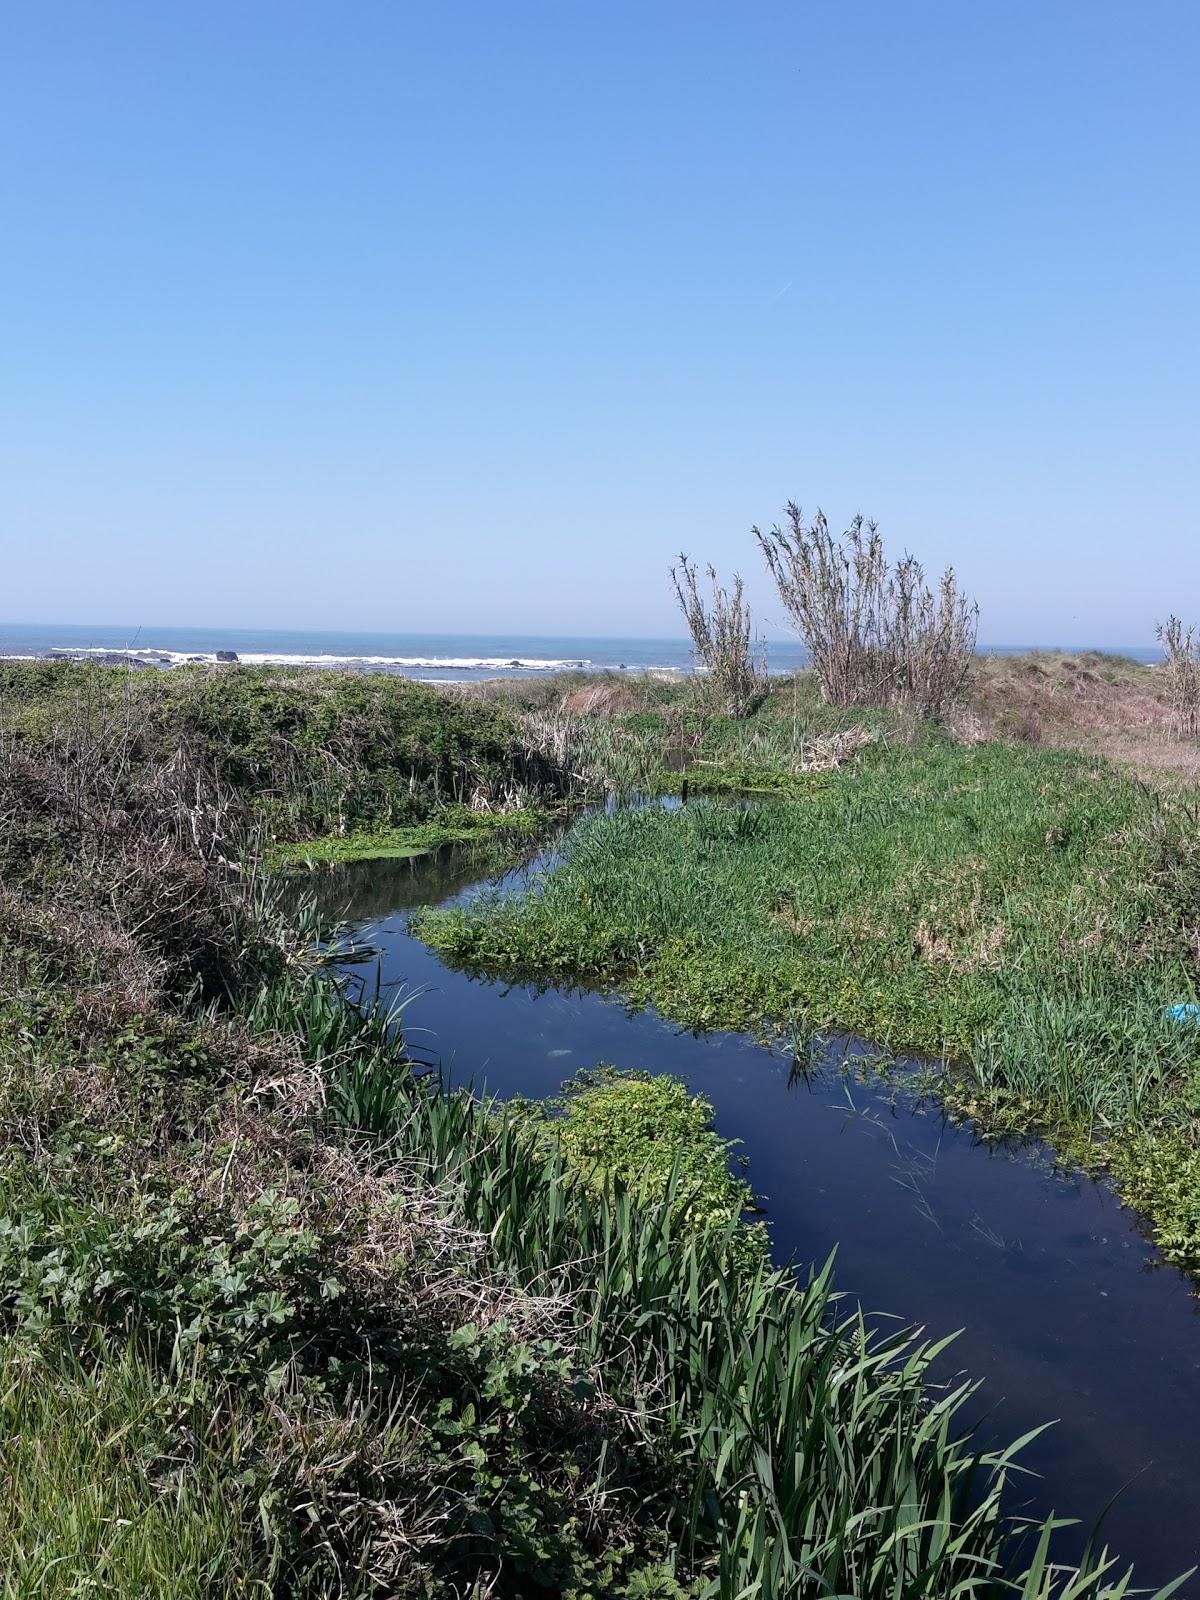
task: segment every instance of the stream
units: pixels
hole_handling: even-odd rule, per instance
[[[665,1021],[651,1008],[632,1015],[618,995],[488,981],[451,970],[408,932],[408,916],[419,906],[458,902],[488,885],[468,851],[449,849],[413,860],[375,860],[316,874],[304,886],[378,952],[363,977],[422,993],[404,1013],[404,1035],[415,1050],[439,1060],[454,1080],[497,1095],[551,1096],[567,1076],[601,1062],[678,1075],[713,1104],[720,1135],[741,1141],[749,1180],[765,1211],[776,1259],[820,1263],[836,1249],[836,1283],[868,1311],[924,1327],[931,1338],[962,1330],[936,1370],[944,1379],[962,1371],[983,1383],[971,1406],[985,1441],[999,1445],[1051,1421],[1019,1456],[1029,1475],[1011,1481],[1011,1504],[1040,1516],[1050,1511],[1083,1519],[1079,1529],[1061,1535],[1060,1559],[1074,1557],[1106,1504],[1103,1540],[1135,1569],[1139,1587],[1160,1584],[1200,1561],[1200,1342],[1193,1291],[1181,1275],[1164,1264],[1104,1182],[1056,1171],[1043,1146],[998,1147],[949,1122],[926,1100],[843,1070],[861,1046],[842,1040],[814,1073],[798,1078],[786,1057],[735,1033],[692,1035]],[[553,857],[545,855],[497,880],[503,892],[517,891]],[[1199,1576],[1183,1592],[1200,1596]]]

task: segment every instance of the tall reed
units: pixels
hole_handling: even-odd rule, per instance
[[[1165,652],[1171,707],[1170,731],[1173,738],[1182,740],[1200,737],[1200,644],[1194,625],[1184,626],[1180,619],[1173,614],[1155,630]]]
[[[732,592],[719,585],[714,567],[707,568],[712,597],[707,601],[700,592],[697,568],[683,553],[670,571],[677,600],[691,635],[695,662],[703,670],[702,692],[713,708],[737,720],[747,716],[765,693],[765,663],[760,653],[757,660],[751,644],[752,616],[743,594],[743,579],[735,574]]]
[[[786,610],[816,670],[824,699],[835,705],[873,704],[905,706],[923,715],[940,714],[960,696],[975,648],[978,622],[978,606],[961,592],[952,569],[947,569],[935,590],[930,588],[920,563],[909,554],[890,565],[876,523],[857,516],[839,542],[821,511],[807,525],[798,505],[788,503],[785,526],[753,529]]]

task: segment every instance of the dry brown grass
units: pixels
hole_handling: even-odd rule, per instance
[[[1159,664],[1141,664],[1124,657],[1089,651],[1078,655],[1046,651],[1017,656],[981,656],[974,662],[968,688],[968,706],[981,736],[1096,753],[1130,767],[1149,780],[1191,783],[1200,782],[1200,743],[1173,738],[1171,692],[1165,668]]]
[[[53,753],[38,754],[0,746],[0,921],[12,937],[96,972],[96,1003],[146,1008],[160,992],[209,998],[227,991],[243,959],[245,928],[240,903],[226,893],[242,810],[202,767],[180,753],[163,763],[131,764],[120,741],[62,742]],[[34,894],[24,892],[29,874],[47,879]]]
[[[632,713],[641,709],[643,702],[635,690],[628,683],[605,679],[582,685],[567,692],[562,696],[558,710],[573,715],[611,716]]]

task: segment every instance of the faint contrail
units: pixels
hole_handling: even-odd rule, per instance
[[[779,300],[793,285],[794,280],[789,280],[777,293],[776,295],[772,297],[772,301]]]

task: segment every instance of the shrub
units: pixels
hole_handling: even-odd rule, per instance
[[[807,526],[798,505],[788,503],[785,528],[775,524],[768,533],[753,528],[792,624],[807,650],[825,699],[835,705],[878,704],[910,707],[924,715],[939,714],[958,699],[975,649],[979,608],[961,592],[952,569],[947,569],[934,592],[916,558],[907,555],[889,566],[877,525],[857,515],[840,542],[834,537],[822,511]]]
[[[561,793],[561,776],[527,740],[515,717],[503,706],[441,693],[436,688],[394,676],[260,667],[179,667],[170,672],[120,670],[90,663],[0,663],[0,709],[5,735],[29,752],[102,750],[135,768],[181,769],[180,793],[201,772],[245,812],[269,840],[290,840],[420,823],[448,804],[496,810]],[[207,808],[207,796],[192,795],[196,814]]]
[[[1171,703],[1171,735],[1178,739],[1191,739],[1200,736],[1200,640],[1196,639],[1194,626],[1184,626],[1178,617],[1173,614],[1155,630],[1165,652]]]
[[[715,569],[707,568],[712,591],[711,602],[706,602],[699,591],[698,571],[683,553],[670,571],[677,599],[691,634],[694,659],[705,675],[701,691],[714,708],[737,720],[747,715],[761,699],[766,687],[764,662],[755,660],[751,647],[751,612],[743,597],[743,580],[735,574],[732,593],[718,584]]]

